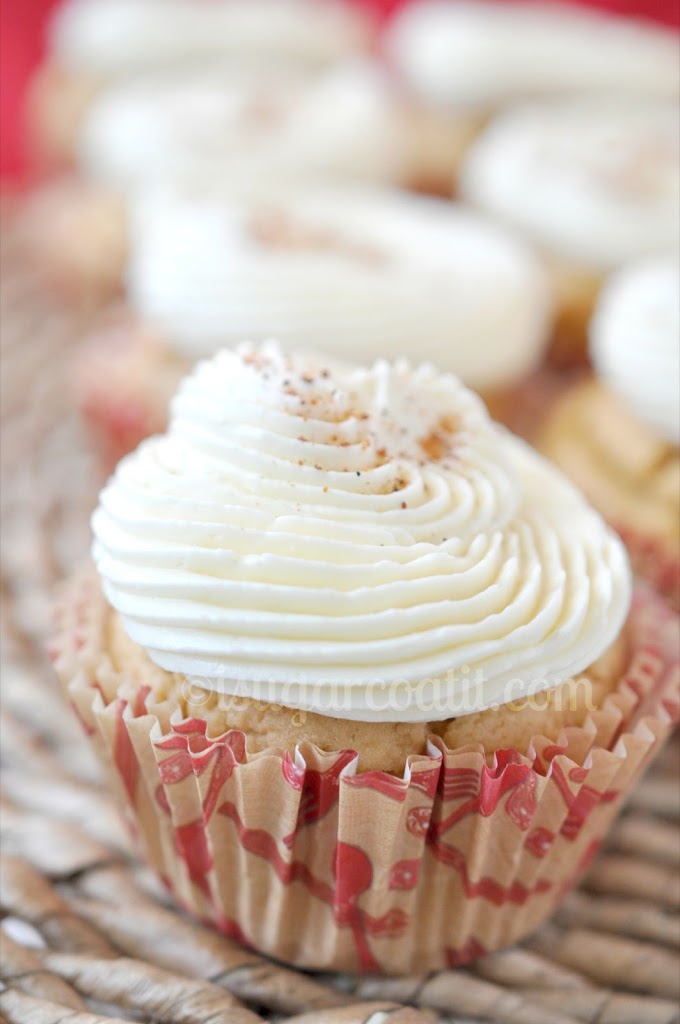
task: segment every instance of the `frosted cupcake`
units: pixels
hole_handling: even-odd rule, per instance
[[[462,172],[461,189],[465,199],[525,233],[543,252],[554,277],[560,309],[555,346],[556,356],[568,361],[585,356],[588,321],[606,273],[636,259],[677,252],[680,245],[680,152],[676,104],[581,101],[526,104],[499,117],[485,132],[468,155]]]
[[[403,98],[384,69],[371,60],[353,60],[315,74],[296,68],[233,68],[138,79],[102,93],[82,121],[77,143],[78,163],[87,184],[61,182],[38,195],[31,221],[36,253],[53,280],[65,283],[66,292],[102,293],[102,284],[114,289],[123,274],[124,256],[117,239],[127,234],[129,201],[142,186],[168,181],[274,184],[284,181],[347,181],[395,184],[408,187],[425,183],[448,193],[450,167],[442,163],[436,136],[440,128]],[[82,258],[64,262],[61,252],[74,249]]]
[[[542,442],[546,451],[568,472],[610,522],[616,526],[627,541],[635,567],[678,606],[680,600],[680,267],[676,260],[646,261],[618,273],[604,289],[591,329],[591,354],[597,376],[566,393],[548,420]]]
[[[673,32],[646,22],[632,21],[560,4],[468,2],[464,0],[428,0],[405,6],[388,27],[383,45],[388,59],[409,89],[422,103],[440,111],[445,110],[459,126],[456,167],[472,139],[492,115],[510,103],[537,96],[574,96],[582,94],[664,98],[677,97],[680,91],[676,36]]]
[[[677,61],[677,38],[674,32],[653,23],[621,18],[565,4],[505,3],[457,0],[425,0],[407,7],[393,19],[386,35],[386,50],[413,90],[429,103],[491,114],[509,103],[540,95],[569,96],[588,94],[666,98],[676,97],[680,91],[680,74]]]
[[[490,422],[482,403],[451,376],[403,362],[362,367],[309,354],[286,355],[273,344],[223,352],[197,368],[177,392],[168,434],[148,440],[122,463],[103,492],[93,519],[95,567],[68,586],[61,600],[52,652],[58,675],[108,770],[152,864],[182,903],[238,940],[302,967],[400,973],[450,966],[516,940],[544,920],[593,854],[610,821],[677,711],[677,624],[650,593],[632,594],[624,547],[561,474],[523,443]]]
[[[383,354],[427,357],[460,375],[500,412],[527,411],[531,406],[517,402],[517,393],[540,363],[550,335],[552,303],[547,276],[531,250],[511,233],[454,204],[390,190],[309,189],[257,191],[238,199],[212,191],[166,190],[150,192],[137,204],[127,278],[131,319],[95,337],[83,354],[77,371],[78,400],[111,462],[147,434],[164,428],[167,404],[180,378],[196,360],[248,336],[259,341],[276,334],[285,347],[316,347],[346,358],[375,358]]]
[[[169,72],[191,64],[200,67],[211,61],[237,61],[245,65],[282,63],[316,68],[367,48],[372,36],[372,25],[353,5],[326,0],[163,0],[66,0],[52,20],[48,43],[48,58],[35,83],[31,107],[33,135],[38,152],[48,164],[71,163],[82,119],[101,87],[149,71]]]

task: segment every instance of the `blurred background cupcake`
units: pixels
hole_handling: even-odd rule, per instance
[[[227,190],[165,188],[148,192],[136,202],[126,279],[129,317],[97,331],[79,357],[76,373],[78,399],[108,461],[119,456],[148,433],[164,428],[168,402],[176,384],[195,361],[245,337],[259,342],[275,335],[287,348],[315,346],[341,359],[406,356],[434,361],[479,390],[499,417],[514,421],[530,409],[516,394],[541,364],[552,328],[552,299],[549,277],[530,247],[510,231],[450,201],[376,188],[311,187]]]
[[[169,74],[188,66],[204,67],[207,63],[229,61],[248,66],[290,65],[311,68],[327,65],[347,55],[369,48],[372,36],[372,22],[367,13],[336,0],[206,0],[69,0],[56,9],[50,27],[46,59],[34,82],[29,107],[31,132],[38,161],[52,167],[72,163],[77,153],[77,142],[82,119],[95,96],[104,88],[143,73],[158,72]]]
[[[612,18],[573,8],[518,4],[427,2],[410,5],[392,19],[377,47],[375,25],[364,8],[331,0],[198,0],[171,0],[169,7],[156,1],[70,0],[55,13],[46,63],[35,84],[32,110],[39,150],[49,149],[49,130],[68,137],[68,162],[79,171],[76,181],[58,182],[37,197],[26,231],[32,250],[64,297],[96,303],[116,292],[125,243],[127,199],[142,183],[204,173],[207,166],[224,177],[278,182],[279,178],[378,181],[449,196],[464,153],[491,115],[525,96],[582,95],[667,99],[679,93],[675,37],[661,27]],[[558,251],[556,280],[561,299],[556,350],[583,353],[583,327],[599,277]],[[478,175],[476,161],[464,190],[464,199],[486,204],[474,183]],[[71,94],[87,97],[73,117]],[[64,130],[57,106],[68,108]],[[493,215],[508,215],[490,202]]]
[[[680,245],[680,125],[677,103],[632,99],[596,100],[591,97],[572,100],[531,102],[508,111],[492,122],[468,154],[461,175],[461,192],[466,200],[519,230],[536,244],[553,276],[559,310],[552,354],[558,362],[569,363],[585,358],[588,322],[605,275],[633,260],[678,252]]]
[[[74,150],[81,175],[49,185],[37,193],[26,216],[26,233],[31,248],[63,295],[97,300],[114,293],[120,285],[130,202],[139,189],[155,182],[220,180],[225,189],[227,184],[330,181],[379,182],[409,187],[427,183],[429,190],[448,192],[452,168],[442,162],[435,122],[425,118],[405,99],[386,70],[375,60],[364,58],[338,62],[330,69],[312,72],[307,67],[247,67],[231,65],[217,69],[176,73],[172,76],[141,76],[101,92],[92,102],[80,123]]]
[[[678,606],[680,599],[680,268],[677,258],[636,263],[613,277],[604,290],[591,326],[590,349],[596,375],[573,388],[557,403],[545,426],[541,447],[570,475],[626,540],[635,566]]]
[[[546,96],[608,95],[619,98],[676,98],[680,90],[677,44],[674,34],[650,22],[622,19],[568,4],[552,3],[512,3],[460,0],[427,0],[403,6],[386,31],[383,48],[388,60],[415,96],[433,109],[446,111],[458,121],[460,142],[453,161],[458,166],[470,142],[490,118],[509,105],[528,98]]]

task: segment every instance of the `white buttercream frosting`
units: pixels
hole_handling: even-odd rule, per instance
[[[461,191],[468,200],[522,230],[556,257],[601,269],[613,268],[635,259],[677,251],[680,240],[680,149],[678,110],[674,104],[618,103],[583,100],[526,104],[496,118],[472,148],[461,172]]]
[[[652,426],[665,438],[676,445],[680,444],[680,263],[676,260],[654,260],[634,265],[621,271],[610,280],[601,296],[591,327],[591,355],[598,374],[607,385],[622,398],[637,415]]]
[[[520,239],[468,210],[447,202],[393,191],[368,189],[306,188],[233,196],[165,189],[147,194],[138,204],[133,221],[128,281],[129,299],[142,317],[158,328],[171,346],[193,360],[247,337],[258,341],[274,335],[287,347],[320,348],[329,353],[360,360],[386,355],[430,359],[476,388],[489,389],[514,383],[540,363],[549,335],[552,301],[546,274],[536,256]]]
[[[93,520],[95,558],[109,602],[121,614],[128,633],[163,668],[185,674],[201,686],[349,719],[388,721],[429,721],[477,711],[556,684],[590,665],[617,638],[631,600],[629,571],[623,545],[560,473],[526,445],[489,421],[483,404],[454,378],[426,365],[378,362],[372,368],[327,361],[319,355],[283,354],[277,344],[223,351],[194,370],[175,397],[168,434],[148,440],[123,461],[101,496]]]
[[[462,0],[427,0],[405,6],[393,21],[386,38],[386,52],[416,94],[433,103],[484,110],[536,95],[571,95],[600,92],[616,95],[673,97],[680,91],[680,72],[677,34],[650,22],[631,21],[564,4],[466,2]]]
[[[387,73],[375,62],[361,59],[344,62],[329,70],[312,74],[297,69],[274,67],[263,69],[228,68],[178,74],[171,77],[147,76],[104,91],[92,103],[84,118],[78,142],[78,160],[88,175],[118,187],[132,188],[144,183],[184,178],[196,182],[206,178],[245,181],[327,177],[400,182],[410,159],[408,129],[400,99]]]
[[[229,59],[243,62],[272,60],[298,62],[314,66],[332,61],[367,46],[371,32],[369,22],[355,6],[331,0],[67,0],[58,10],[51,24],[50,51],[61,65],[73,71],[111,79],[154,68],[164,68],[207,59]]]

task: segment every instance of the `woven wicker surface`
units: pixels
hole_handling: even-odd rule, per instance
[[[69,358],[88,317],[59,312],[36,276],[24,263],[5,213],[0,293],[2,380],[2,841],[0,907],[4,918],[0,1018],[12,1024],[95,1024],[126,1021],[209,1024],[261,1021],[396,1024],[475,1020],[525,1024],[665,1024],[679,1020],[680,974],[680,743],[672,741],[636,790],[601,856],[554,920],[522,946],[486,958],[467,969],[399,980],[308,976],[260,958],[174,911],[160,887],[135,857],[76,724],[57,691],[43,650],[53,584],[87,555],[87,520],[97,487],[96,473],[69,402]]]

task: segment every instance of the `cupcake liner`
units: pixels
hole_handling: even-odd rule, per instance
[[[69,584],[60,606],[52,654],[59,677],[111,777],[112,785],[149,861],[182,905],[244,944],[303,968],[400,974],[454,966],[518,940],[546,919],[592,859],[623,800],[678,716],[678,620],[647,588],[637,589],[628,626],[632,655],[629,667],[610,696],[580,727],[567,727],[557,742],[536,735],[527,757],[513,750],[498,751],[489,764],[481,744],[450,751],[439,738],[432,738],[426,754],[410,756],[403,778],[376,771],[357,773],[354,751],[327,753],[303,741],[292,755],[274,749],[251,755],[240,731],[209,737],[205,720],[183,719],[176,707],[154,701],[150,690],[122,679],[106,656],[106,607],[96,579],[90,573]]]
[[[675,610],[680,610],[680,557],[670,546],[661,539],[639,534],[633,528],[613,523],[626,546],[634,571],[651,585],[656,592],[662,595]]]

